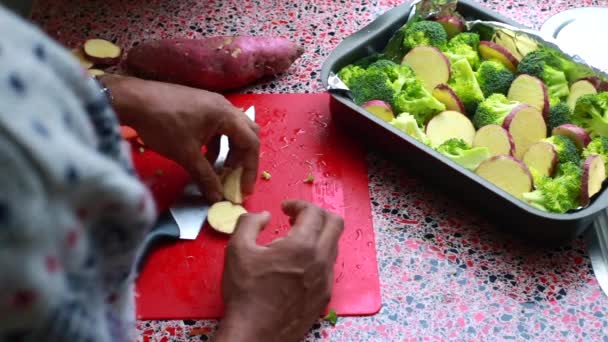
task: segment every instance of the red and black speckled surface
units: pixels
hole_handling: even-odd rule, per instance
[[[584,244],[579,240],[557,249],[545,250],[527,246],[502,235],[470,209],[460,206],[454,199],[438,192],[402,167],[374,155],[373,151],[369,154],[370,180],[382,289],[383,308],[377,316],[362,318],[341,318],[335,328],[321,322],[312,329],[306,340],[356,341],[533,340],[558,341],[608,341],[608,299],[601,291],[593,275]],[[51,0],[39,2],[33,17],[49,34],[71,47],[91,35],[114,40],[127,47],[144,39],[174,37],[198,37],[214,34],[269,34],[285,36],[304,45],[307,51],[288,73],[275,80],[247,89],[252,92],[315,92],[323,90],[318,77],[322,61],[341,40],[401,1],[393,0],[369,1],[361,0],[287,1],[265,0],[179,0],[85,1]],[[481,5],[498,11],[530,27],[538,28],[551,15],[573,7],[608,6],[608,1],[574,0],[551,1],[545,0],[493,1],[485,0]],[[139,322],[142,341],[209,340],[218,323],[209,321]]]

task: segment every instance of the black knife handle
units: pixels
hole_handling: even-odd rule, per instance
[[[147,234],[143,242],[136,260],[136,270],[138,274],[145,264],[149,254],[156,248],[167,243],[172,243],[178,240],[180,235],[179,227],[169,211],[165,211],[159,218],[156,224]]]

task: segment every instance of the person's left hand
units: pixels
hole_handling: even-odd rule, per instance
[[[236,108],[220,94],[183,86],[128,77],[108,76],[101,80],[111,90],[113,97],[113,105],[119,116],[122,123],[134,127],[146,145],[153,150],[178,163],[188,171],[207,199],[212,203],[222,200],[222,185],[220,179],[213,166],[218,154],[220,135],[226,135],[230,140],[230,150],[225,163],[226,167],[243,166],[242,187],[244,195],[252,194],[258,173],[259,152],[258,126],[240,110]],[[202,145],[206,145],[208,151],[204,157],[201,151]]]

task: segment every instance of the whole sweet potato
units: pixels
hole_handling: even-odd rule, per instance
[[[128,52],[127,65],[129,71],[135,75],[143,78],[179,84],[214,91],[219,91],[239,88],[252,84],[261,79],[285,72],[303,52],[303,48],[284,38],[270,37],[228,36],[218,36],[202,39],[174,39],[147,41],[133,48]]]

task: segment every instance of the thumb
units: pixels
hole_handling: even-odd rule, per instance
[[[257,237],[261,231],[269,222],[271,217],[270,213],[265,211],[259,214],[247,214],[241,215],[238,221],[237,225],[233,234],[233,240],[237,243],[241,243],[251,245],[251,244],[255,245]]]

